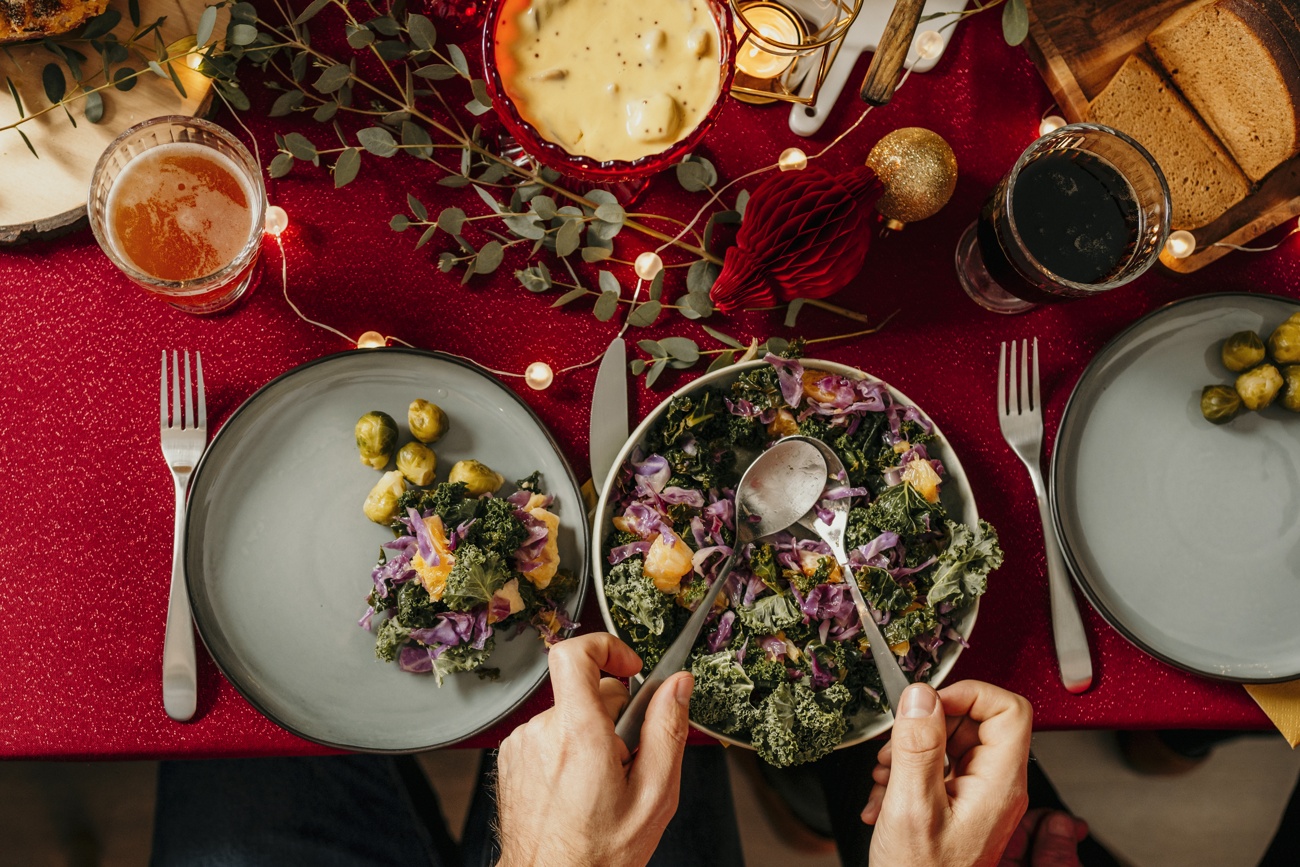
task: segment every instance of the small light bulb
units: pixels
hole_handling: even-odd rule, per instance
[[[1041,120],[1039,127],[1039,135],[1046,135],[1059,129],[1067,125],[1065,119],[1056,115],[1049,115]]]
[[[943,37],[936,30],[927,30],[918,35],[915,43],[915,47],[919,58],[925,60],[935,59],[942,53],[944,45]]]
[[[647,251],[638,255],[634,263],[634,271],[641,280],[652,280],[663,270],[663,263],[661,258],[655,251]]]
[[[1191,255],[1196,250],[1196,240],[1192,233],[1185,230],[1177,230],[1169,234],[1164,250],[1174,259],[1184,259]]]
[[[363,333],[357,340],[357,347],[363,349],[370,349],[383,347],[387,345],[385,337],[378,332],[371,330]]]
[[[552,368],[546,362],[538,361],[530,364],[525,370],[525,380],[529,387],[539,391],[547,389],[553,382],[554,376]]]
[[[271,205],[266,208],[264,223],[264,228],[265,232],[277,237],[283,233],[289,224],[289,220],[286,211],[277,205]]]
[[[804,151],[796,147],[792,147],[784,150],[780,155],[778,161],[778,166],[781,172],[802,170],[807,167],[808,161],[807,157]]]

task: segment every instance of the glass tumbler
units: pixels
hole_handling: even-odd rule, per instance
[[[262,245],[267,200],[259,164],[232,133],[206,120],[180,116],[165,116],[150,119],[126,130],[104,151],[93,171],[88,200],[88,217],[95,236],[106,255],[129,279],[176,308],[193,314],[210,314],[229,308],[253,286]],[[157,238],[176,238],[176,231],[201,243],[206,238],[223,237],[222,255],[214,261],[210,252],[201,273],[171,273],[163,277],[148,271],[131,257],[117,225],[125,198],[146,188],[152,198],[132,197],[133,218],[159,227]],[[194,178],[222,178],[232,176],[245,201],[247,211],[227,201],[215,201]],[[183,155],[198,172],[184,177],[166,174],[158,159],[162,147],[169,147],[168,155]],[[174,243],[153,244],[155,252]]]
[[[981,306],[998,313],[1019,313],[1043,303],[1097,295],[1130,282],[1150,268],[1163,249],[1170,230],[1170,197],[1164,174],[1147,150],[1126,134],[1098,124],[1080,123],[1062,127],[1033,142],[989,196],[978,220],[965,231],[956,249],[956,271],[966,293]]]

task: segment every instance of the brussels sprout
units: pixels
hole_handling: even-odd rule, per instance
[[[1247,330],[1235,333],[1226,339],[1221,350],[1221,359],[1223,364],[1229,371],[1240,373],[1264,361],[1265,355],[1265,347],[1263,341],[1256,332]]]
[[[1268,345],[1272,360],[1277,363],[1291,363],[1300,362],[1300,314],[1296,314],[1277,327],[1269,338]]]
[[[1240,375],[1236,380],[1235,387],[1245,407],[1252,411],[1262,409],[1270,405],[1277,396],[1283,384],[1283,379],[1277,368],[1271,364],[1263,364]]]
[[[449,425],[446,413],[437,405],[421,399],[417,399],[411,403],[408,409],[408,426],[413,436],[422,443],[430,443],[435,442],[445,434]]]
[[[1240,411],[1242,404],[1241,398],[1233,387],[1221,385],[1211,385],[1203,388],[1200,405],[1202,414],[1206,420],[1214,424],[1224,424],[1232,420]]]
[[[1283,407],[1293,412],[1300,412],[1300,364],[1295,365],[1288,365],[1282,368],[1281,373],[1284,380],[1284,390],[1282,400]]]
[[[367,518],[376,523],[387,525],[397,517],[399,497],[406,491],[401,471],[394,470],[384,474],[368,494],[363,505],[363,511]]]
[[[355,428],[355,437],[361,462],[375,469],[382,470],[388,463],[391,458],[397,442],[397,427],[393,418],[382,411],[371,411],[362,416],[357,422]]]
[[[406,480],[417,486],[425,486],[431,483],[434,477],[437,462],[436,455],[433,450],[418,442],[408,442],[398,452],[396,458],[397,467]]]
[[[452,466],[449,476],[449,482],[454,483],[460,482],[466,484],[468,495],[476,497],[489,493],[494,493],[504,484],[504,477],[487,466],[475,460],[461,460]]]

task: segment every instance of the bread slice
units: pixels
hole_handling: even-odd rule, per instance
[[[1147,44],[1178,89],[1221,140],[1249,178],[1257,182],[1284,161],[1300,151],[1300,113],[1295,100],[1300,91],[1300,66],[1275,22],[1250,0],[1203,0],[1177,12],[1148,35]]]
[[[0,43],[20,41],[64,33],[74,29],[90,19],[104,12],[109,0],[0,0]]]
[[[1250,184],[1219,143],[1161,74],[1144,51],[1128,58],[1112,80],[1090,105],[1088,120],[1126,132],[1147,149],[1162,169],[1170,190],[1172,227],[1176,229],[1194,229],[1211,222],[1248,193]]]

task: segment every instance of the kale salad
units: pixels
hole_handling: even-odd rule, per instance
[[[540,492],[536,473],[505,498],[490,491],[477,494],[472,484],[456,481],[406,490],[397,497],[391,528],[397,537],[384,545],[372,575],[373,586],[360,625],[369,631],[378,617],[375,656],[412,673],[432,673],[440,686],[449,673],[471,671],[493,678],[498,672],[485,666],[499,632],[519,633],[532,624],[548,648],[575,627],[564,606],[576,587],[576,578],[559,567],[558,540],[559,519],[552,510],[553,498]]]
[[[939,498],[945,468],[926,452],[935,435],[918,409],[896,402],[883,384],[807,368],[797,360],[768,355],[763,365],[741,373],[730,386],[704,388],[673,399],[645,443],[619,470],[612,492],[614,517],[603,546],[607,562],[603,590],[612,621],[639,654],[647,674],[683,626],[731,550],[734,537],[734,488],[748,461],[774,441],[795,433],[816,437],[832,447],[845,465],[847,479],[829,480],[828,497],[853,497],[846,542],[859,585],[880,614],[881,630],[911,680],[926,680],[948,642],[966,643],[956,627],[968,607],[985,591],[987,577],[1003,560],[994,529],[984,521],[972,528],[950,518]],[[884,693],[844,576],[824,542],[782,532],[747,545],[728,579],[690,658],[695,683],[690,712],[697,724],[751,743],[764,760],[778,767],[817,760],[841,744],[857,718],[884,711]]]

